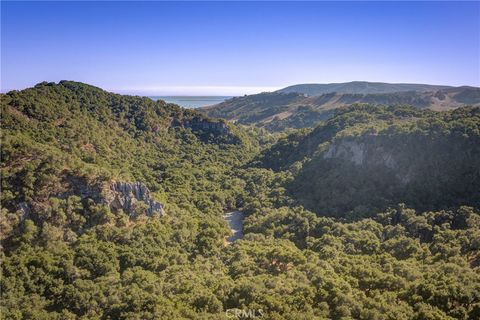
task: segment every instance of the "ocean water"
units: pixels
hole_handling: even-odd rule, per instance
[[[208,106],[220,103],[232,97],[230,96],[150,96],[151,99],[156,100],[160,99],[165,101],[169,103],[173,103],[186,108],[197,108],[201,107]]]

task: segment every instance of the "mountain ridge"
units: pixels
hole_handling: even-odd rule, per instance
[[[480,88],[467,86],[457,87],[408,84],[386,84],[394,86],[399,90],[398,85],[403,86],[403,90],[415,89],[419,91],[406,91],[365,93],[365,90],[343,88],[344,93],[334,92],[326,92],[333,89],[326,90],[320,95],[308,95],[309,89],[302,92],[295,92],[295,86],[288,87],[274,92],[267,92],[229,99],[219,104],[198,109],[209,116],[220,118],[248,125],[253,124],[273,132],[277,132],[290,128],[296,129],[301,128],[314,127],[321,121],[329,118],[335,109],[341,108],[356,104],[391,105],[410,105],[420,109],[430,109],[440,111],[445,111],[468,105],[480,105]],[[431,91],[421,91],[426,88],[437,90]],[[362,86],[369,83],[361,82]],[[385,83],[379,83],[382,87]],[[335,89],[339,89],[338,85]]]
[[[358,81],[350,81],[352,82],[334,83],[328,83],[324,84],[318,83],[309,83],[292,85],[276,91],[278,92],[287,93],[295,92],[310,95],[320,95],[330,93],[348,93],[352,94],[359,93],[363,94],[376,93],[390,93],[410,91],[422,92],[435,91],[444,89],[465,87],[467,86],[463,86],[433,85],[429,84],[407,83],[392,83],[380,82]]]

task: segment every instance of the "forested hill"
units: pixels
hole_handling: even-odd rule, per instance
[[[410,105],[422,109],[430,109],[444,111],[467,105],[480,105],[480,88],[472,87],[454,87],[419,85],[411,85],[375,84],[362,82],[354,85],[356,83],[328,85],[317,85],[324,89],[310,93],[310,85],[302,85],[289,87],[276,92],[259,94],[233,98],[216,105],[199,109],[210,116],[222,118],[244,124],[254,124],[274,132],[281,131],[288,128],[313,128],[321,121],[329,118],[333,115],[333,110],[355,104],[394,105]],[[303,90],[304,86],[309,90]],[[394,92],[390,90],[399,90]]]
[[[57,83],[40,83],[34,87],[1,95],[2,133],[1,176],[2,180],[0,228],[2,250],[1,305],[2,319],[72,319],[76,317],[111,319],[129,318],[134,315],[143,318],[152,317],[153,312],[141,316],[144,308],[138,304],[149,304],[151,300],[137,296],[126,287],[134,289],[136,278],[148,278],[167,267],[190,264],[189,257],[213,255],[223,247],[228,228],[222,218],[224,208],[234,207],[241,185],[232,176],[232,167],[240,167],[258,149],[254,138],[233,125],[159,100],[114,94],[86,84],[69,81]],[[166,317],[174,304],[159,296],[158,307],[167,304]],[[121,295],[107,303],[103,297],[115,295],[112,289]],[[183,307],[192,319],[195,310]],[[133,293],[133,301],[125,298]],[[155,303],[148,308],[157,308]]]
[[[61,81],[1,95],[2,129],[0,240],[1,248],[0,319],[106,319],[231,319],[236,313],[270,320],[327,319],[443,320],[480,318],[480,216],[478,208],[479,109],[470,107],[442,113],[414,108],[359,106],[337,111],[330,120],[313,129],[298,130],[275,143],[275,137],[258,128],[239,126],[161,101],[114,94],[79,82]],[[226,209],[244,212],[243,238],[228,244],[229,229],[223,218]]]
[[[255,150],[255,143],[247,134],[236,127],[221,120],[207,118],[201,114],[160,100],[154,101],[148,98],[118,95],[78,82],[62,81],[58,83],[41,83],[32,88],[21,91],[12,91],[2,96],[2,178],[3,183],[2,206],[11,211],[18,209],[19,204],[28,207],[28,212],[34,214],[37,209],[41,211],[51,197],[59,197],[62,201],[71,196],[78,196],[83,201],[89,197],[94,190],[104,191],[105,184],[115,181],[141,182],[161,199],[168,199],[168,193],[176,182],[187,178],[175,175],[177,171],[184,173],[197,165],[218,161],[233,162],[249,153],[244,150]],[[218,160],[219,154],[230,156]],[[195,188],[193,183],[188,188]]]
[[[400,202],[421,210],[433,210],[444,209],[466,204],[480,208],[480,107],[462,108],[447,112],[437,112],[406,107],[355,106],[336,111],[334,116],[313,130],[303,130],[288,136],[262,153],[258,160],[262,166],[276,170],[292,170],[295,175],[288,188],[304,206],[323,215],[346,216],[364,216]]]

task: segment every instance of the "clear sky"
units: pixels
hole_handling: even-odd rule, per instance
[[[356,80],[480,86],[480,2],[255,2],[1,2],[1,90],[26,88],[42,81],[77,80],[118,92],[153,95],[198,94],[236,95],[270,90],[298,83],[318,83],[343,82]]]

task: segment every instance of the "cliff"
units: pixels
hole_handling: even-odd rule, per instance
[[[139,202],[142,201],[147,205],[147,214],[150,216],[154,214],[159,214],[162,216],[165,214],[163,205],[151,198],[150,191],[143,183],[137,182],[130,183],[117,181],[111,183],[109,189],[104,196],[103,201],[105,203],[109,206],[111,210],[117,210],[121,209],[131,216],[136,214],[135,210]]]
[[[398,164],[395,155],[383,146],[379,137],[372,135],[360,141],[348,139],[342,139],[331,144],[323,154],[323,159],[343,159],[351,162],[358,166],[365,165],[383,166],[390,169],[398,169]]]
[[[229,135],[230,131],[228,127],[224,122],[218,121],[217,122],[202,118],[199,117],[195,117],[190,120],[184,120],[180,122],[182,127],[189,128],[194,132],[201,131],[206,131],[217,134],[225,135]]]
[[[474,206],[478,205],[480,187],[478,178],[480,174],[476,160],[480,153],[474,139],[455,135],[439,136],[416,134],[407,134],[395,136],[373,134],[354,137],[335,138],[328,146],[310,161],[305,164],[289,189],[308,207],[312,210],[326,214],[354,211],[363,214],[375,209],[382,210],[396,203],[404,202],[408,205],[427,210],[446,208],[456,201]]]
[[[196,115],[191,116],[187,116],[183,118],[173,118],[170,125],[175,128],[181,128],[190,129],[195,136],[205,143],[216,143],[237,144],[245,143],[245,137],[241,135],[241,133],[223,120],[209,118],[204,116]]]
[[[142,209],[145,209],[146,215],[151,216],[158,213],[161,217],[165,215],[164,206],[160,203],[152,198],[150,191],[142,182],[126,182],[114,181],[102,187],[97,185],[93,186],[87,185],[80,181],[80,179],[74,179],[75,184],[75,188],[69,188],[68,192],[50,195],[50,198],[66,199],[71,196],[77,196],[83,202],[90,199],[99,204],[107,205],[111,211],[115,212],[121,208],[128,216],[133,217],[139,214]],[[37,207],[39,207],[38,203],[32,203],[25,201],[18,203],[17,209],[21,221],[29,218],[38,219],[34,217]],[[142,208],[142,201],[146,207]]]

